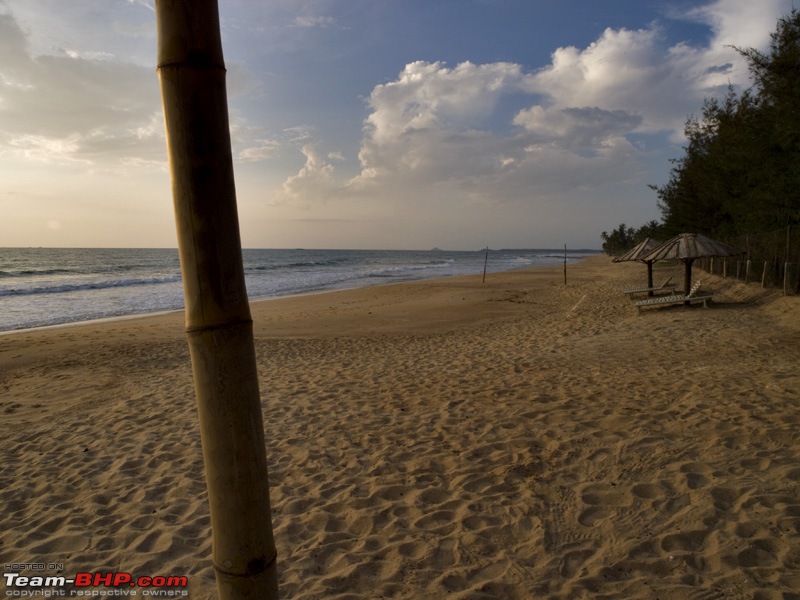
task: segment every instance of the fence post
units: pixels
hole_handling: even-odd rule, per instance
[[[749,283],[749,279],[751,267],[751,260],[748,259],[746,262],[745,275],[745,283]]]
[[[714,274],[714,258],[711,258],[710,267],[710,273],[713,274]]]
[[[791,263],[786,262],[784,265],[783,288],[784,293],[784,297],[788,295],[788,280],[789,264]]]
[[[723,259],[723,278],[727,278],[727,259]]]

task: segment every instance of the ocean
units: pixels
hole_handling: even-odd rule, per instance
[[[183,309],[183,293],[177,249],[100,249],[0,248],[0,331],[7,331]],[[442,251],[310,250],[244,249],[243,257],[247,290],[251,300],[430,278],[483,273],[486,251]],[[564,250],[491,250],[488,254],[487,273],[562,263],[564,259]],[[567,251],[567,261],[571,262],[593,251]]]

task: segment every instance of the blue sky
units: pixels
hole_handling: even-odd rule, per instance
[[[651,185],[667,181],[671,158],[680,157],[685,119],[701,111],[704,98],[722,95],[729,84],[740,90],[749,85],[747,66],[731,46],[766,49],[779,17],[790,13],[792,0],[295,0],[220,0],[242,242],[245,247],[373,248],[600,247],[600,233],[623,222],[635,226],[660,217]],[[176,245],[156,64],[155,17],[152,0],[0,0],[0,246],[172,247]]]

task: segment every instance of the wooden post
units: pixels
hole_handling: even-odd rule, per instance
[[[726,258],[724,259],[723,260],[723,278],[727,278],[727,258]]]
[[[765,288],[766,276],[767,271],[768,261],[764,261],[764,265],[762,273],[761,286],[763,290]]]
[[[751,249],[750,238],[750,234],[746,234],[745,238],[746,244],[746,257],[748,261],[751,259]]]
[[[791,232],[791,225],[787,225],[786,238],[785,263],[789,261],[790,250]]]
[[[785,264],[784,262],[784,267],[783,286],[784,296],[788,296],[788,282],[789,264],[791,263],[786,262]]]
[[[714,275],[714,258],[711,258],[710,269],[710,274]]]
[[[692,269],[693,262],[697,259],[691,258],[683,259],[685,267],[684,278],[684,287],[683,294],[687,295],[691,289]],[[688,301],[684,304],[688,306],[690,304]]]
[[[485,260],[483,274],[483,283],[485,283],[487,269],[489,249],[487,245],[486,249]]]
[[[745,275],[745,283],[749,283],[749,278],[751,270],[751,261],[749,258],[746,262]]]
[[[213,561],[220,600],[260,599],[272,600],[278,597],[276,555],[272,529],[264,433],[250,311],[245,286],[237,212],[217,0],[155,0],[158,35],[158,65],[186,308],[186,327],[197,400],[213,538]]]
[[[564,284],[566,287],[567,283],[567,246],[565,243],[564,250],[564,264],[563,268],[564,274]]]

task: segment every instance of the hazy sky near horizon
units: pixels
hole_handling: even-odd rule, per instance
[[[646,186],[667,181],[671,158],[680,157],[686,118],[701,113],[704,98],[723,96],[729,84],[740,90],[750,85],[747,65],[732,46],[767,49],[778,19],[792,11],[790,0],[273,0],[219,0],[242,242],[245,247],[461,249],[532,247],[600,248],[600,233],[624,222],[633,227],[660,217],[655,193]],[[156,27],[152,0],[0,0],[0,246],[175,247],[176,241],[156,64]]]

